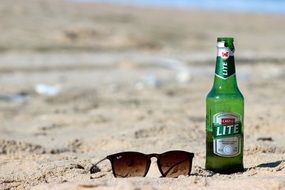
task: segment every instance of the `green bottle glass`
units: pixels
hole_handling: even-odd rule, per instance
[[[230,37],[219,37],[217,40],[217,53],[215,73],[214,83],[212,88],[208,94],[206,100],[206,169],[221,173],[230,173],[239,172],[244,170],[243,163],[243,152],[244,138],[243,134],[244,108],[244,98],[238,87],[236,78],[235,69],[234,50],[235,52],[234,43],[233,44],[234,39]]]

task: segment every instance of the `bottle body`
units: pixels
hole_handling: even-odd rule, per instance
[[[244,99],[242,94],[239,90],[237,85],[235,71],[234,58],[233,54],[234,50],[232,38],[221,39],[225,41],[218,41],[218,55],[217,57],[214,84],[207,96],[206,101],[206,169],[221,173],[231,173],[241,171],[243,171],[243,150],[244,142],[243,134],[244,130],[243,126],[244,116]]]

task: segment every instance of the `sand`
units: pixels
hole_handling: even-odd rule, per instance
[[[285,150],[284,127],[285,57],[282,53],[285,49],[283,36],[285,27],[281,24],[285,16],[247,13],[218,13],[195,10],[180,10],[126,7],[119,7],[101,4],[77,4],[64,1],[18,1],[5,1],[1,1],[0,54],[0,119],[0,189],[109,189],[151,190],[165,189],[285,189]],[[217,36],[228,34],[236,37],[236,67],[239,86],[245,97],[245,139],[244,158],[245,172],[228,175],[217,174],[204,169],[205,159],[205,97],[212,85],[214,73],[215,55],[215,41]],[[191,176],[181,176],[177,178],[161,178],[154,158],[149,173],[145,178],[114,178],[108,161],[102,162],[99,166],[103,171],[91,175],[89,171],[92,164],[110,154],[130,150],[147,153],[160,152],[179,149],[195,153]],[[53,96],[37,92],[37,87],[41,83],[59,91]]]

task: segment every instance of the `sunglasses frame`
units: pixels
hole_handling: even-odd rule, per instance
[[[112,172],[115,178],[116,177],[121,177],[117,175],[114,168],[114,162],[117,156],[121,155],[122,154],[139,154],[143,155],[146,159],[147,163],[146,162],[145,172],[143,176],[140,177],[145,177],[147,174],[149,170],[151,163],[151,158],[155,157],[157,160],[157,166],[162,176],[160,177],[166,177],[168,176],[164,174],[161,168],[161,162],[160,157],[165,154],[174,153],[182,153],[186,154],[189,162],[189,170],[187,174],[188,175],[190,175],[192,168],[192,164],[194,156],[194,153],[180,150],[171,150],[173,151],[168,151],[160,154],[156,153],[148,154],[140,153],[142,152],[130,151],[120,152],[115,154],[109,155],[103,159],[99,161],[91,167],[90,171],[92,171],[93,166],[94,167],[97,167],[97,163],[98,164],[103,161],[107,159],[111,162]],[[95,168],[97,169],[99,168]]]

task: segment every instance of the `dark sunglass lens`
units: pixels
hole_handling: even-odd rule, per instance
[[[113,170],[115,177],[130,177],[141,176],[145,176],[147,171],[146,171],[148,167],[149,163],[147,156],[141,153],[133,152],[126,152],[124,153],[120,153],[113,155],[111,159]]]
[[[191,171],[192,164],[192,160],[193,156],[192,157],[189,153],[181,151],[171,151],[169,152],[168,152],[161,154],[158,161],[158,165],[163,175],[167,177],[177,177],[181,175],[189,175]]]

